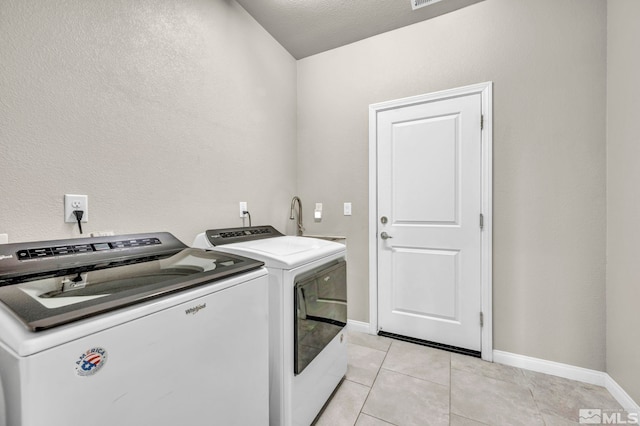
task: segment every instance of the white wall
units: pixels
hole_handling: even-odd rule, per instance
[[[169,231],[189,245],[197,233],[212,227],[239,226],[238,201],[247,201],[255,223],[270,223],[281,229],[288,225],[289,200],[295,191],[296,127],[296,61],[233,0],[120,0],[105,2],[74,0],[2,0],[0,8],[0,233],[8,233],[10,242],[78,236],[77,226],[63,223],[63,193],[88,194],[90,217],[84,232],[112,230],[118,233]]]
[[[349,317],[368,322],[367,198],[368,188],[368,104],[487,81],[494,81],[494,237],[494,349],[600,370],[605,368],[605,115],[606,84],[606,4],[604,0],[552,0],[532,1],[486,0],[456,12],[300,60],[298,64],[298,190],[307,207],[305,221],[308,233],[345,234],[349,242]],[[314,202],[324,202],[326,216],[320,224],[313,221],[312,208]],[[353,201],[353,217],[342,217],[342,202]]]
[[[636,0],[608,0],[607,90],[607,265],[607,371],[626,391],[636,402],[640,404],[640,340],[637,335],[640,328],[640,263],[638,258],[640,237],[640,197],[637,192],[640,179],[640,116],[640,57],[639,53],[640,33],[640,3]]]

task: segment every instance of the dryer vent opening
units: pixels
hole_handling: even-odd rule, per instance
[[[412,9],[415,10],[441,1],[443,0],[409,0],[411,1]]]

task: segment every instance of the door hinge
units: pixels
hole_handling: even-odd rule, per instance
[[[484,116],[485,115],[481,114],[481,124],[480,122],[481,126],[480,125],[481,129],[482,131],[484,127]]]
[[[483,316],[483,312],[480,312],[480,326],[483,327],[484,323]]]
[[[484,224],[484,217],[482,213],[479,216],[479,221],[480,229],[483,230]]]

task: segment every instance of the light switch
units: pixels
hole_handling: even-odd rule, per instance
[[[351,202],[345,202],[344,205],[343,209],[345,217],[346,216],[351,216],[352,214],[352,206]]]

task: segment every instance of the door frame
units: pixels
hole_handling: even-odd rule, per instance
[[[481,355],[483,360],[493,361],[492,304],[492,140],[492,81],[477,84],[373,104],[369,105],[369,247],[369,334],[378,334],[378,280],[377,207],[378,203],[377,138],[377,119],[378,113],[403,106],[408,106],[474,94],[481,94],[481,113],[483,117],[483,127],[481,131],[481,210],[484,220],[481,236],[481,308],[483,315],[483,326],[481,330]]]

